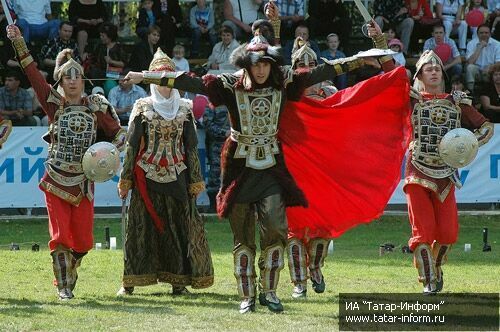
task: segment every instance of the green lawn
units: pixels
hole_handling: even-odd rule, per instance
[[[122,251],[93,250],[84,258],[75,292],[76,298],[68,302],[58,301],[52,282],[51,258],[47,249],[48,233],[46,220],[24,220],[8,221],[8,216],[0,219],[0,331],[81,331],[180,330],[184,331],[201,330],[254,330],[281,331],[285,330],[312,331],[338,330],[338,292],[420,292],[416,271],[412,265],[412,256],[401,252],[400,247],[406,244],[410,231],[406,217],[387,216],[375,222],[357,227],[335,241],[334,251],[327,259],[324,272],[328,290],[322,294],[315,294],[309,286],[307,302],[295,302],[290,298],[291,288],[287,266],[282,273],[278,292],[286,311],[279,315],[270,313],[266,308],[258,306],[256,314],[240,315],[237,310],[238,301],[232,267],[232,238],[228,223],[211,219],[207,220],[206,227],[215,268],[215,285],[208,289],[192,291],[191,295],[176,297],[170,295],[171,285],[160,285],[138,288],[132,297],[118,298],[114,295],[119,288],[122,269]],[[461,217],[460,237],[445,268],[446,278],[445,291],[450,292],[498,292],[500,288],[499,248],[500,230],[500,216]],[[119,219],[102,219],[95,222],[95,242],[104,242],[104,226],[110,226],[111,236],[118,237],[118,247],[121,248],[120,223]],[[492,252],[482,253],[482,227],[488,227]],[[396,244],[396,251],[379,257],[379,244],[387,242]],[[21,243],[21,251],[9,251],[10,242]],[[39,252],[30,252],[32,242],[38,242],[43,249]],[[464,253],[464,243],[472,243],[472,252]]]

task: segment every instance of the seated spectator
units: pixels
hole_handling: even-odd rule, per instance
[[[475,92],[475,85],[477,81],[483,82],[487,82],[488,77],[487,74],[490,66],[500,61],[500,42],[499,42],[491,37],[490,28],[486,25],[481,25],[477,31],[477,38],[472,39],[468,44],[466,58],[467,63],[466,68],[466,83],[467,87],[471,92]]]
[[[302,38],[304,42],[308,43],[309,47],[314,50],[319,60],[320,51],[319,47],[315,41],[309,39],[309,30],[307,26],[301,23],[295,30],[295,38],[300,37]],[[285,44],[283,53],[284,55],[284,63],[290,66],[291,62],[291,56],[294,43],[294,40],[290,40]]]
[[[214,28],[214,13],[212,8],[206,4],[206,0],[197,0],[196,5],[191,8],[190,13],[190,26],[192,30],[192,43],[190,53],[190,58],[199,58],[200,40],[203,36],[208,37],[210,43],[210,47],[213,47],[217,42],[217,33]]]
[[[329,60],[333,60],[347,57],[343,52],[338,49],[340,42],[338,35],[334,33],[330,33],[326,38],[328,48],[320,53],[320,56]],[[347,75],[346,73],[335,77],[334,85],[340,90],[347,87]]]
[[[153,0],[141,0],[141,8],[138,13],[138,19],[136,25],[136,34],[143,40],[147,40],[148,31],[151,26],[155,25],[156,21],[153,10],[152,11],[153,4]]]
[[[221,41],[214,46],[212,52],[207,61],[207,66],[209,70],[221,70],[228,69],[233,70],[237,68],[230,63],[229,59],[232,52],[240,45],[237,40],[234,39],[233,30],[228,26],[223,26],[221,29]]]
[[[16,24],[18,25],[23,34],[24,39],[28,45],[31,40],[37,39],[40,40],[48,39],[52,39],[56,37],[60,22],[58,19],[51,19],[51,13],[50,0],[39,0],[35,1],[31,0],[17,0],[13,2],[13,8],[17,16]]]
[[[413,51],[419,50],[418,43],[419,39],[427,39],[431,35],[433,26],[436,24],[441,23],[440,19],[434,17],[427,0],[405,0],[405,4],[409,15],[414,21],[414,26],[411,38],[410,39],[410,44],[408,48]]]
[[[468,0],[468,4],[466,10],[465,8],[465,13],[466,23],[468,23],[467,19],[467,15],[474,11],[481,13],[483,17],[482,21],[477,23],[477,25],[473,26],[469,25],[470,30],[473,37],[477,36],[477,30],[479,25],[486,24],[489,14],[487,7],[488,8],[486,0]]]
[[[107,22],[102,25],[100,34],[101,44],[97,46],[96,50],[92,53],[90,62],[91,64],[86,73],[87,77],[100,79],[107,78],[117,78],[125,66],[126,55],[121,46],[117,41],[118,35],[116,26]],[[116,86],[116,82],[112,80],[109,80],[104,82],[103,88],[107,94],[112,87]]]
[[[398,39],[395,38],[388,41],[388,48],[397,53],[392,56],[395,62],[396,66],[403,66],[403,68],[406,64],[406,60],[402,51],[403,50],[403,46],[402,42]]]
[[[171,58],[173,48],[175,44],[175,40],[177,29],[181,26],[182,20],[182,12],[179,4],[179,0],[154,0],[153,6],[153,10],[156,20],[156,24],[160,27],[161,33],[160,46]]]
[[[11,71],[6,73],[5,78],[5,85],[0,88],[0,116],[7,120],[11,120],[13,126],[36,126],[37,122],[33,115],[33,98],[26,89],[20,88],[20,73],[16,71]]]
[[[491,66],[490,67],[489,71],[491,84],[486,84],[480,94],[480,100],[482,108],[482,113],[487,117],[494,123],[500,123],[500,62],[499,62]]]
[[[292,38],[292,31],[294,31],[298,24],[305,20],[304,11],[304,0],[276,0],[275,4],[279,7],[279,19],[281,20],[280,35],[281,40],[287,40]]]
[[[44,66],[44,68],[47,72],[50,79],[53,74],[53,72],[56,62],[55,60],[58,54],[64,49],[73,49],[73,59],[81,63],[77,44],[75,40],[71,39],[73,32],[73,28],[72,24],[68,21],[63,21],[60,25],[58,35],[57,37],[53,39],[48,41],[42,48],[40,57]]]
[[[349,41],[352,29],[352,22],[348,11],[344,5],[342,0],[318,0],[314,1],[309,1],[308,11],[309,15],[308,21],[311,28],[311,35],[315,38],[325,36],[332,32],[336,33],[339,37],[341,48],[345,53],[348,53],[349,45]]]
[[[85,61],[85,48],[89,38],[94,39],[99,38],[101,25],[108,20],[107,12],[102,0],[71,0],[69,5],[68,14],[70,20],[75,28],[75,32],[77,35],[76,40],[77,38],[79,52]]]
[[[148,28],[147,39],[141,41],[135,45],[130,58],[129,64],[129,68],[133,71],[137,71],[139,72],[148,68],[158,47],[160,38],[160,28],[155,25]]]
[[[108,100],[115,110],[120,120],[121,125],[126,126],[128,125],[130,115],[135,102],[137,100],[141,98],[145,98],[147,94],[145,90],[139,86],[134,84],[130,80],[119,79],[119,85],[114,87],[109,91]],[[123,73],[123,76],[127,74],[128,70]]]
[[[462,18],[463,11],[464,5],[464,0],[436,0],[436,17],[442,20],[443,24],[445,28],[446,37],[449,38],[452,33],[458,35],[459,43],[458,47],[459,47],[461,56],[465,55],[466,42],[467,34],[467,26],[466,22]]]
[[[444,69],[448,75],[449,78],[455,75],[460,75],[462,72],[461,57],[455,42],[450,38],[445,36],[445,29],[442,24],[438,24],[433,27],[433,36],[425,41],[424,45],[423,50],[433,50],[441,59],[444,65]],[[447,50],[447,52],[442,52],[439,50]]]
[[[452,77],[450,81],[451,85],[451,92],[449,93],[452,93],[456,91],[465,92],[467,92],[465,86],[463,78],[461,75],[456,75]]]
[[[397,32],[401,37],[401,40],[404,46],[403,52],[408,54],[408,47],[410,43],[410,40],[414,25],[414,20],[409,16],[409,12],[404,3],[403,0],[374,0],[373,6],[374,12],[375,20],[382,30],[384,28],[384,24],[389,24],[395,27]]]
[[[225,0],[223,9],[225,21],[222,24],[229,26],[233,30],[235,38],[239,40],[247,40],[252,35],[251,24],[258,19],[258,10],[263,1],[261,0]]]
[[[175,63],[176,67],[176,71],[190,72],[190,70],[189,63],[185,57],[185,50],[184,46],[178,44],[174,46],[173,51],[173,56],[172,61]]]
[[[498,41],[500,41],[500,2],[497,1],[495,6],[494,4],[488,6],[489,10],[490,8],[490,13],[488,19],[488,24],[491,30],[492,36],[492,37]]]

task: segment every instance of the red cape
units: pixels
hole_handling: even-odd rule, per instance
[[[288,102],[281,120],[279,135],[282,145],[287,166],[300,188],[304,191],[309,203],[309,208],[296,207],[287,208],[289,231],[299,237],[337,237],[349,229],[361,223],[367,223],[380,216],[401,178],[401,165],[411,135],[409,97],[409,84],[405,69],[400,67],[392,71],[369,79],[320,101],[304,98],[299,102]]]

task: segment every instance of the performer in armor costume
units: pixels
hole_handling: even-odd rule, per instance
[[[432,51],[425,51],[417,62],[414,87],[410,92],[410,99],[413,112],[411,119],[413,131],[413,138],[409,148],[410,154],[406,161],[404,190],[407,198],[410,223],[412,228],[412,235],[409,241],[409,245],[414,254],[414,263],[419,275],[419,281],[423,283],[423,294],[434,294],[442,290],[444,285],[442,266],[446,261],[452,244],[456,242],[458,234],[458,216],[454,188],[461,188],[457,169],[447,165],[439,155],[438,147],[444,135],[452,129],[463,127],[474,131],[480,146],[488,142],[493,134],[493,125],[471,105],[471,101],[464,92],[456,92],[451,95],[444,92],[444,68],[441,59]],[[371,33],[381,34],[379,27],[374,25],[371,29]]]
[[[288,264],[291,280],[294,286],[292,297],[296,299],[306,298],[307,290],[307,278],[310,277],[313,289],[317,293],[323,293],[325,289],[325,283],[321,269],[324,265],[324,261],[327,255],[330,240],[328,236],[324,238],[318,237],[311,238],[304,232],[293,229],[293,224],[289,224],[287,249],[288,253]],[[292,68],[295,72],[305,72],[309,71],[317,66],[317,57],[315,52],[299,36],[295,41],[291,56]],[[338,91],[331,81],[327,80],[309,87],[304,90],[304,96],[310,98],[319,100],[324,99]]]
[[[4,120],[0,115],[0,149],[1,149],[3,144],[4,144],[11,132],[12,128],[12,124],[10,120]]]
[[[202,220],[196,209],[196,196],[205,190],[197,148],[197,139],[191,100],[181,98],[177,89],[150,84],[151,96],[136,101],[129,121],[128,139],[123,168],[118,186],[120,198],[125,199],[132,188],[125,245],[124,275],[118,295],[132,294],[135,286],[144,286],[163,282],[172,284],[174,295],[187,293],[186,286],[197,288],[205,288],[213,285],[213,266]],[[158,49],[149,67],[149,72],[175,71],[175,64],[162,50]]]
[[[83,68],[71,58],[71,49],[63,50],[57,56],[54,78],[61,89],[57,91],[47,83],[40,73],[28,50],[19,30],[14,24],[7,27],[8,38],[12,40],[18,59],[28,78],[49,120],[49,129],[44,138],[49,144],[46,169],[39,186],[45,194],[49,223],[50,239],[49,243],[58,295],[61,300],[71,299],[78,276],[77,269],[80,265],[83,257],[93,246],[93,220],[94,184],[85,177],[82,168],[82,158],[87,149],[97,141],[110,141],[120,150],[124,147],[126,133],[120,126],[118,118],[113,108],[105,98],[99,95],[82,96],[84,89]]]
[[[287,99],[299,100],[305,88],[359,67],[365,63],[362,59],[348,58],[323,64],[306,73],[296,73],[289,67],[282,67],[279,47],[270,46],[263,36],[256,35],[248,45],[243,45],[233,53],[233,63],[243,69],[235,74],[205,75],[202,79],[191,77],[183,73],[131,72],[126,77],[137,83],[142,81],[164,85],[195,93],[208,95],[214,106],[226,105],[230,114],[231,134],[222,150],[222,187],[217,197],[217,208],[219,216],[229,218],[234,238],[234,271],[241,300],[240,313],[255,311],[256,283],[256,274],[254,265],[256,253],[255,235],[255,222],[259,223],[261,253],[258,263],[260,274],[260,289],[259,302],[273,312],[280,312],[284,309],[276,293],[280,272],[284,265],[284,251],[287,241],[287,225],[285,208],[292,206],[307,206],[306,199],[286,168],[277,135],[280,116]]]

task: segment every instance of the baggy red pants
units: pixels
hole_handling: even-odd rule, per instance
[[[411,250],[413,250],[421,243],[426,243],[430,245],[435,241],[441,244],[454,244],[457,240],[459,227],[458,222],[458,218],[454,187],[452,187],[445,201],[441,202],[435,192],[422,186],[414,184],[409,184],[405,186],[405,191],[407,199],[409,218],[412,229],[412,236],[408,243]]]
[[[45,197],[49,220],[49,231],[50,235],[49,248],[53,252],[59,245],[77,252],[82,253],[88,252],[93,246],[93,225],[94,211],[93,202],[84,197],[78,206],[75,206],[49,192],[45,192]]]

